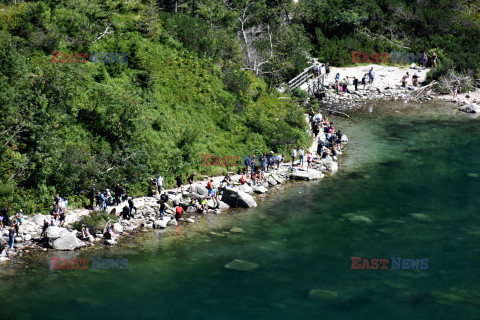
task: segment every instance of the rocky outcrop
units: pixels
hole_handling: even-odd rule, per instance
[[[468,113],[480,113],[480,105],[479,105],[475,103],[471,103],[473,104],[469,104],[462,106],[459,107],[459,110]]]
[[[323,175],[320,171],[312,169],[308,171],[293,171],[291,174],[291,178],[297,180],[313,180],[320,179],[324,176]]]
[[[74,250],[81,247],[86,246],[86,244],[77,238],[75,232],[69,232],[67,229],[56,226],[51,226],[47,228],[46,233],[48,240],[49,245],[53,248],[57,250]]]
[[[231,207],[235,208],[240,207],[247,208],[256,207],[257,203],[256,202],[252,196],[244,192],[243,192],[236,188],[226,188],[223,192],[222,199],[220,199]]]

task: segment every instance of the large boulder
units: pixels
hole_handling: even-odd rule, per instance
[[[254,192],[257,193],[262,194],[268,192],[268,189],[263,186],[254,186],[253,189]]]
[[[194,184],[196,185],[192,185],[192,192],[194,192],[202,196],[207,196],[208,194],[208,190],[205,186],[198,184]]]
[[[274,186],[278,184],[278,182],[273,176],[269,176],[267,179],[267,181],[270,185]]]
[[[236,188],[225,188],[221,200],[230,206],[235,208],[240,207],[248,208],[252,207],[256,207],[257,205],[256,201],[254,200],[252,196],[244,192],[243,192]]]
[[[475,103],[471,103],[473,104],[469,104],[459,107],[459,110],[468,113],[480,113],[480,105],[479,105]]]
[[[278,182],[276,183],[283,184],[285,181],[285,179],[275,174],[270,175]]]
[[[44,222],[44,220],[47,220],[48,223],[50,220],[50,218],[48,216],[40,214],[38,214],[28,219],[28,220],[40,226],[43,226]]]
[[[167,225],[171,218],[166,216],[162,219],[164,220],[156,220],[154,223],[154,228],[157,229],[162,229],[166,228]]]
[[[59,227],[60,226],[51,226],[47,228],[46,233],[46,237],[50,240],[54,240],[59,238],[63,235],[69,233],[69,232],[67,229]]]
[[[322,174],[320,171],[314,170],[309,170],[308,172],[306,171],[295,171],[291,173],[291,178],[297,180],[311,180],[320,179],[322,178]]]
[[[170,226],[176,226],[178,225],[178,221],[177,223],[176,219],[172,219],[168,221],[167,225]]]
[[[239,187],[240,191],[244,192],[248,194],[252,194],[253,193],[253,189],[249,185],[245,183],[246,184],[244,184]]]
[[[221,210],[228,209],[231,207],[229,205],[222,201],[219,201],[218,204],[218,209],[223,209]]]
[[[69,232],[67,229],[56,226],[49,226],[46,231],[46,235],[48,239],[48,242],[50,246],[57,250],[73,250],[77,248],[85,246],[86,244],[77,238],[75,232]]]

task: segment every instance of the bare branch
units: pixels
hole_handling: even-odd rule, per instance
[[[94,41],[91,43],[94,43],[98,41],[103,37],[106,35],[113,33],[113,31],[110,31],[110,25],[108,25],[104,32]]]

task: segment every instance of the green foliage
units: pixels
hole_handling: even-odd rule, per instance
[[[265,82],[242,68],[239,41],[233,27],[213,28],[201,18],[206,12],[202,2],[198,7],[199,18],[161,13],[155,2],[121,1],[117,0],[80,2],[75,0],[66,2],[42,1],[5,7],[9,10],[0,12],[0,113],[0,204],[13,208],[22,208],[27,212],[48,212],[56,192],[68,198],[70,206],[86,206],[86,191],[94,186],[101,190],[119,183],[133,196],[145,194],[149,184],[149,177],[160,173],[165,175],[167,186],[173,186],[175,177],[182,172],[185,177],[193,171],[207,175],[220,174],[237,167],[201,166],[201,154],[227,155],[231,156],[282,148],[308,141],[302,111],[288,101],[279,100],[275,89],[271,90]],[[51,51],[72,52],[98,52],[127,53],[129,63],[52,63]],[[227,11],[217,6],[216,23],[232,23]],[[96,215],[87,223],[100,223]]]
[[[82,226],[84,225],[89,228],[90,232],[94,234],[97,232],[102,232],[102,231],[108,223],[115,223],[119,218],[115,214],[111,214],[103,213],[96,211],[92,211],[87,215],[83,216],[80,220],[76,221],[72,224],[73,229],[80,231],[82,230]]]

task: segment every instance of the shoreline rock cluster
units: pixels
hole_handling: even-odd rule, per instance
[[[1,257],[0,261],[6,261],[20,253],[27,253],[33,250],[59,250],[66,251],[89,247],[96,244],[115,245],[118,239],[125,235],[152,229],[165,229],[169,227],[174,227],[181,223],[191,224],[196,222],[205,214],[197,213],[193,207],[188,207],[193,199],[203,200],[208,194],[205,182],[191,184],[183,193],[177,193],[173,190],[166,190],[169,197],[166,213],[163,219],[158,218],[159,201],[158,196],[150,197],[140,197],[135,199],[137,211],[134,217],[128,220],[124,219],[112,223],[113,231],[116,236],[111,239],[105,239],[104,234],[98,230],[91,230],[92,234],[86,239],[80,240],[81,234],[70,225],[90,213],[88,209],[67,210],[67,227],[49,226],[45,232],[45,237],[41,237],[44,220],[49,221],[49,216],[40,214],[32,216],[26,216],[19,228],[19,235],[15,238],[16,250],[10,251],[8,257]],[[219,189],[218,203],[214,204],[212,199],[207,201],[210,211],[216,214],[232,208],[252,208],[258,206],[256,197],[267,193],[290,180],[310,181],[324,178],[324,173],[335,173],[338,169],[337,157],[329,156],[322,160],[316,153],[317,143],[315,140],[309,150],[313,156],[313,162],[308,170],[296,165],[292,167],[291,162],[281,164],[279,169],[265,174],[265,179],[258,185],[240,184],[238,175],[231,177],[233,186]],[[183,217],[176,221],[174,208],[179,205],[187,208]],[[0,245],[8,245],[8,231],[5,227],[0,233]],[[214,185],[219,185],[224,176],[212,178]],[[124,202],[113,208],[117,213],[128,203]]]

